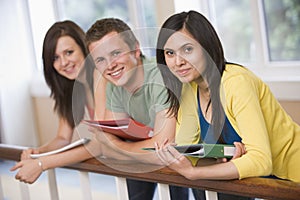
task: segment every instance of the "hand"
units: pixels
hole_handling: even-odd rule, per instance
[[[154,144],[155,146],[156,151],[157,155],[163,163],[171,169],[186,177],[186,178],[190,178],[191,175],[194,168],[194,167],[190,161],[184,156],[180,153],[174,148],[174,144],[167,144],[167,141],[166,141],[160,146],[156,143]]]
[[[246,153],[245,145],[242,143],[238,142],[234,142],[234,145],[236,149],[235,148],[235,153],[233,157],[230,159],[235,159],[240,157]],[[218,158],[217,161],[217,163],[224,163],[228,161],[228,159],[226,158]]]
[[[21,154],[21,160],[30,159],[31,159],[30,154],[38,154],[39,153],[38,149],[29,148],[24,150],[23,150]]]
[[[240,142],[234,142],[234,145],[236,149],[235,148],[235,153],[232,159],[235,159],[240,157],[245,154],[247,153],[245,152],[247,152],[244,144]]]
[[[15,176],[15,178],[21,182],[33,184],[41,174],[43,171],[42,166],[39,165],[39,160],[37,159],[27,159],[19,162],[14,166],[10,169],[10,171],[14,171],[18,169],[19,169],[18,173]]]

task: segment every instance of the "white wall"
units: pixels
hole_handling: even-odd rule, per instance
[[[0,108],[2,119],[1,125],[2,133],[2,143],[31,146],[37,144],[36,131],[35,127],[32,103],[30,92],[30,83],[35,67],[35,63],[33,53],[33,45],[31,41],[31,34],[28,17],[28,13],[26,1],[22,0],[0,0],[0,11],[1,15],[0,22],[1,27],[0,38],[0,99]]]

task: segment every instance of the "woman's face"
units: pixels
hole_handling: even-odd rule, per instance
[[[197,81],[198,78],[202,80],[201,75],[205,68],[206,61],[203,53],[203,49],[199,43],[194,39],[192,35],[185,30],[180,30],[171,35],[167,41],[164,47],[164,54],[166,63],[172,73],[182,82],[186,83],[194,81]]]
[[[53,64],[54,67],[59,74],[71,80],[73,80],[77,78],[80,72],[84,65],[84,60],[85,58],[81,48],[80,47],[71,36],[63,36],[58,39],[55,51],[54,59]]]

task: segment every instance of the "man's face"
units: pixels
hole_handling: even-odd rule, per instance
[[[92,57],[95,63],[97,69],[101,72],[102,76],[115,85],[125,87],[128,85],[138,65],[139,51],[137,50],[132,51],[127,44],[120,35],[116,32],[110,32],[100,39],[100,40],[93,42],[89,45],[89,49]]]

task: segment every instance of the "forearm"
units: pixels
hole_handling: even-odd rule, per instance
[[[133,161],[137,162],[148,163],[156,165],[161,165],[163,164],[159,158],[158,158],[154,152],[149,152],[142,149],[145,148],[154,147],[154,143],[163,143],[164,141],[173,142],[174,140],[176,120],[175,118],[170,118],[166,117],[167,110],[163,110],[157,114],[155,121],[155,126],[153,130],[155,135],[149,139],[146,139],[138,141],[125,141],[109,133],[102,132],[97,130],[97,137],[102,144],[102,148],[107,148],[107,150],[103,150],[105,156],[115,159],[122,160]],[[123,114],[123,118],[125,117],[124,113],[114,113],[107,111],[107,118],[118,115],[117,119],[122,119],[122,114]]]
[[[99,143],[95,140],[92,139],[87,145],[81,146],[61,153],[43,157],[39,158],[43,164],[43,168],[44,170],[53,168],[60,167],[80,162],[96,156],[101,155],[101,148],[99,148]]]
[[[66,139],[62,137],[55,137],[54,139],[47,143],[37,148],[36,148],[40,154],[41,153],[47,152],[58,149],[67,145],[70,144],[71,140]]]
[[[74,128],[70,126],[66,119],[62,118],[59,119],[59,124],[57,132],[55,137],[50,141],[40,147],[36,149],[38,153],[42,153],[54,150],[60,148],[69,144],[72,140]]]
[[[237,179],[239,178],[239,174],[237,169],[233,163],[231,162],[225,162],[227,163],[222,163],[218,164],[203,166],[195,166],[197,167],[192,166],[191,168],[182,168],[181,171],[177,171],[187,178],[192,180],[201,179],[221,180],[226,180]]]
[[[163,164],[160,159],[156,156],[155,152],[150,152],[142,150],[140,150],[136,152],[132,151],[132,149],[128,150],[125,150],[124,147],[121,147],[116,144],[112,143],[105,145],[101,145],[102,155],[108,158],[114,159],[122,161],[145,163],[156,165],[163,165]],[[130,148],[131,143],[130,142],[126,142],[122,141],[125,143],[129,143],[125,145]]]
[[[152,138],[150,139],[139,141],[134,142],[121,140],[117,139],[118,140],[113,140],[111,141],[112,145],[116,147],[116,150],[128,153],[144,153],[146,152],[142,149],[145,148],[149,148],[154,147],[155,140],[156,139]]]

